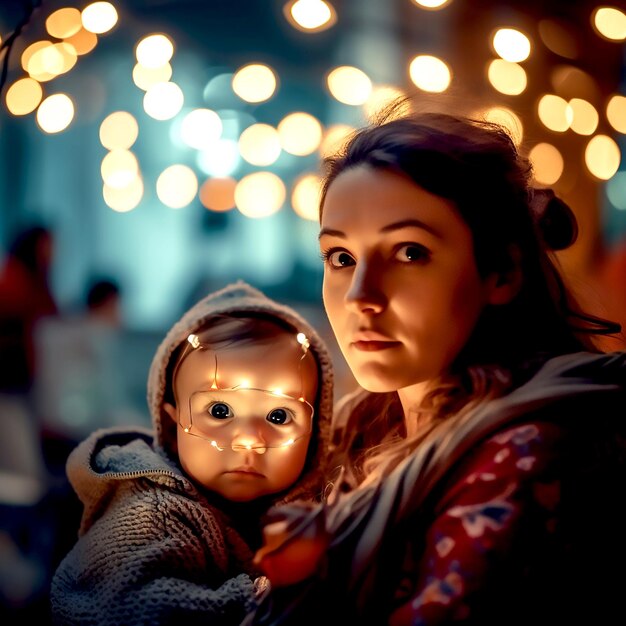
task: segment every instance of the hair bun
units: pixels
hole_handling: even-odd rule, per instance
[[[552,189],[534,189],[530,204],[533,218],[541,233],[542,239],[548,248],[556,251],[566,249],[576,241],[578,234],[578,226],[576,218],[572,210],[564,201],[557,197]]]

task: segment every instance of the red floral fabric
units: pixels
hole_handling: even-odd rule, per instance
[[[471,620],[490,603],[497,603],[499,599],[488,597],[497,587],[497,579],[515,580],[528,572],[526,557],[531,562],[533,550],[550,543],[550,536],[556,532],[560,485],[555,457],[561,438],[561,430],[555,424],[539,423],[526,423],[508,429],[487,440],[468,458],[457,472],[422,543],[408,547],[404,564],[402,580],[396,595],[399,606],[392,613],[389,622],[390,626],[418,626]],[[511,555],[512,539],[515,535],[516,555]],[[520,531],[524,539],[520,543]]]

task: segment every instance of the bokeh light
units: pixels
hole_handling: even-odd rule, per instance
[[[319,218],[319,208],[321,188],[321,178],[318,174],[312,173],[305,173],[297,178],[293,186],[291,197],[291,203],[295,213],[304,219],[317,222]]]
[[[261,64],[249,64],[239,69],[232,77],[232,89],[242,100],[252,103],[264,102],[273,96],[276,90],[278,81],[274,72],[269,66]]]
[[[103,197],[106,204],[112,209],[117,212],[122,213],[128,212],[136,208],[143,198],[144,192],[144,186],[142,178],[138,175],[125,188],[114,188],[104,184],[103,187]]]
[[[434,56],[428,55],[418,55],[410,62],[409,69],[409,74],[412,81],[416,86],[424,91],[438,93],[445,91],[450,85],[452,74],[450,69],[444,61]]]
[[[28,60],[26,69],[31,76],[40,80],[48,80],[67,72],[76,64],[77,59],[77,55],[74,47],[66,42],[46,45],[33,52]]]
[[[78,33],[82,28],[81,12],[75,8],[66,7],[55,11],[49,15],[45,22],[45,26],[48,33],[53,37],[60,39],[64,39],[72,36]]]
[[[110,114],[104,119],[100,125],[99,134],[100,141],[103,146],[109,150],[120,149],[129,149],[135,142],[138,136],[139,129],[137,121],[133,115],[125,111],[117,111]]]
[[[612,41],[623,41],[626,37],[626,14],[618,8],[604,6],[596,9],[592,15],[592,23],[598,33],[605,38]]]
[[[235,189],[237,184],[236,180],[230,177],[222,178],[208,178],[202,185],[199,192],[199,198],[203,206],[215,212],[224,212],[235,208]]]
[[[620,148],[610,136],[600,134],[593,137],[588,143],[585,149],[585,163],[589,171],[596,177],[601,180],[609,180],[616,173],[619,168],[621,157]]]
[[[242,178],[237,184],[235,191],[235,200],[238,210],[244,215],[251,218],[261,218],[269,216],[277,212],[282,206],[286,197],[286,191],[284,183],[276,174],[266,171],[249,174]]]
[[[584,99],[578,98],[574,98],[569,101],[568,105],[569,109],[568,114],[568,119],[571,119],[570,126],[571,130],[580,135],[592,135],[597,129],[599,121],[599,116],[597,111],[593,105]]]
[[[294,112],[283,118],[279,123],[277,128],[280,144],[283,150],[291,154],[298,156],[305,156],[311,154],[317,150],[322,140],[323,129],[319,120],[310,114],[303,112]]]
[[[489,63],[487,73],[489,81],[497,91],[507,95],[519,95],[526,89],[527,83],[527,78],[525,70],[519,64],[501,59],[494,59]]]
[[[301,31],[306,32],[318,32],[326,30],[334,25],[337,20],[337,14],[332,4],[323,0],[291,0],[284,5],[283,10],[285,16],[291,25]]]
[[[391,85],[375,85],[372,90],[367,100],[363,105],[363,108],[366,118],[373,119],[379,114],[393,103],[397,102],[406,97],[406,93],[398,87]],[[404,104],[398,108],[400,114],[408,112],[409,104]]]
[[[352,133],[356,131],[356,127],[346,124],[334,124],[326,128],[320,146],[319,153],[322,158],[332,155],[339,152]]]
[[[205,174],[217,177],[226,177],[232,175],[237,169],[241,162],[241,157],[238,146],[237,141],[231,139],[221,138],[208,149],[199,152],[197,156],[197,165]]]
[[[172,58],[174,51],[174,45],[171,39],[162,33],[157,33],[145,37],[138,42],[135,51],[135,56],[139,64],[149,69],[156,69],[161,67],[168,63]]]
[[[200,108],[193,110],[186,114],[181,123],[181,136],[183,141],[190,147],[200,150],[207,149],[212,145],[220,138],[222,131],[222,122],[219,116],[216,112],[209,109]]]
[[[559,150],[554,146],[548,143],[542,142],[534,146],[529,153],[529,159],[533,166],[533,174],[536,182],[543,185],[553,185],[559,180],[563,173],[564,167],[564,160]]]
[[[267,166],[273,164],[278,158],[281,152],[281,147],[280,140],[277,129],[267,124],[259,124],[252,125],[242,132],[238,142],[239,150],[243,158],[250,163],[257,166]]]
[[[564,132],[570,128],[572,117],[572,112],[567,101],[559,96],[552,94],[545,94],[539,100],[537,107],[537,111],[540,121],[549,129],[555,132]]]
[[[98,43],[98,38],[96,34],[83,28],[77,32],[77,33],[69,37],[65,38],[65,42],[73,46],[78,56],[84,55],[92,51]]]
[[[74,104],[70,97],[66,94],[58,93],[49,96],[42,101],[37,110],[36,119],[38,124],[43,131],[51,134],[60,132],[66,129],[70,124],[74,117]]]
[[[508,28],[500,28],[495,33],[493,39],[493,47],[496,53],[503,59],[507,61],[516,63],[526,60],[529,56],[531,48],[530,41],[526,35],[516,29]]]
[[[145,112],[156,120],[167,120],[172,118],[179,113],[183,106],[184,102],[184,95],[180,87],[175,82],[162,82],[151,86],[144,95],[143,102]]]
[[[426,9],[437,10],[443,8],[451,2],[451,0],[413,0],[415,4],[422,8]]]
[[[332,70],[327,77],[327,86],[332,96],[340,102],[349,105],[361,105],[365,103],[370,96],[372,89],[372,82],[365,72],[355,67],[349,66],[341,66]]]
[[[108,2],[101,1],[92,3],[83,9],[81,16],[83,28],[96,34],[106,33],[111,30],[116,24],[118,20],[118,15],[114,6]]]
[[[606,115],[609,122],[614,129],[623,134],[626,134],[626,97],[621,95],[613,95],[609,100],[606,109]]]
[[[39,82],[31,78],[27,77],[18,80],[10,86],[6,93],[5,99],[8,110],[15,115],[25,115],[35,110],[42,100],[43,94],[43,90]]]
[[[159,175],[156,185],[157,196],[162,203],[172,209],[179,209],[189,205],[194,199],[198,191],[198,181],[195,172],[189,167],[183,164],[175,164],[167,168]]]
[[[152,86],[161,82],[168,82],[172,76],[173,70],[170,64],[168,63],[155,68],[150,68],[138,63],[133,68],[132,75],[133,81],[136,86],[145,91],[146,91]]]
[[[483,111],[482,115],[485,120],[489,122],[501,125],[509,132],[514,143],[518,146],[522,143],[524,132],[524,126],[519,116],[513,111],[507,107],[495,106]]]
[[[122,149],[114,149],[107,154],[103,159],[101,166],[101,175],[104,182],[107,186],[116,189],[122,189],[129,186],[139,173],[139,165],[136,156],[128,150]]]

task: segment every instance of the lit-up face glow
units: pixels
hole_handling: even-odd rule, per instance
[[[445,372],[468,340],[483,309],[492,299],[496,277],[481,278],[475,264],[471,231],[451,202],[430,193],[399,174],[360,166],[341,173],[330,185],[326,198],[321,223],[320,248],[325,258],[323,292],[325,309],[343,355],[360,385],[371,391],[381,392],[419,389]]]
[[[207,488],[230,500],[247,501],[286,489],[297,479],[304,467],[314,419],[313,406],[317,389],[317,369],[314,357],[308,351],[308,342],[298,343],[294,337],[285,333],[264,342],[223,348],[216,351],[203,347],[194,335],[189,336],[190,347],[174,373],[177,406],[165,405],[166,410],[178,424],[178,449],[181,465],[190,476]]]

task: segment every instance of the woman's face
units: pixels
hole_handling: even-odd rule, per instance
[[[324,264],[323,298],[326,311],[341,350],[357,381],[365,389],[376,392],[395,391],[432,380],[447,370],[468,339],[483,309],[497,288],[495,275],[484,279],[479,276],[475,263],[471,231],[451,202],[428,192],[405,177],[389,171],[358,165],[340,174],[330,185],[325,201],[321,223],[320,243]]]

